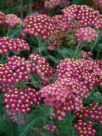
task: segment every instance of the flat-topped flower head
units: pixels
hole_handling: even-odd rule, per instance
[[[14,14],[7,14],[6,17],[5,23],[10,26],[13,27],[19,24],[22,24],[22,20]]]
[[[49,9],[54,8],[57,6],[64,4],[66,5],[67,3],[67,5],[71,2],[67,0],[46,0],[44,6],[44,7]]]
[[[10,87],[11,88],[16,85],[17,85],[18,87],[21,82],[25,82],[25,83],[29,81],[30,80],[30,76],[29,76],[30,74],[35,72],[35,65],[33,64],[31,64],[31,62],[24,59],[26,58],[22,58],[17,56],[13,56],[9,58],[8,57],[7,63],[3,64],[0,68],[0,83],[1,89],[2,91],[6,91],[6,88]]]
[[[75,127],[78,133],[78,136],[96,136],[96,130],[94,128],[94,124],[90,121],[85,122],[84,120],[78,120],[75,125]]]
[[[22,39],[17,38],[15,39],[7,37],[0,37],[0,54],[6,54],[10,52],[10,51],[14,51],[12,52],[16,53],[24,50],[29,51],[30,49],[28,43],[25,43],[27,42]]]
[[[54,20],[47,16],[48,15],[42,14],[40,14],[36,16],[29,16],[24,19],[24,21],[25,27],[23,32],[30,35],[40,37],[46,40],[48,39],[48,37],[58,32],[59,32],[59,28],[58,27],[54,21]]]
[[[86,28],[81,28],[76,31],[77,40],[80,41],[92,42],[94,39],[95,41],[95,39],[98,35],[97,31],[94,29],[90,27],[84,27]]]
[[[82,119],[85,118],[83,119],[87,118],[85,119],[91,119],[91,120],[99,122],[101,125],[102,123],[102,106],[97,103],[92,103],[88,106],[84,107],[79,111],[75,113],[76,115],[77,116]]]
[[[5,23],[6,15],[2,12],[0,10],[0,25],[4,25]]]
[[[4,95],[4,99],[5,107],[7,111],[11,111],[15,113],[22,112],[20,113],[25,113],[29,112],[32,106],[35,105],[39,104],[40,100],[41,100],[39,92],[36,92],[36,90],[32,88],[27,88],[23,90],[15,88],[13,89],[11,89],[5,92]]]

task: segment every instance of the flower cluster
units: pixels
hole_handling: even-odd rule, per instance
[[[90,121],[86,122],[83,120],[78,120],[76,124],[75,123],[75,128],[76,128],[79,136],[96,136],[96,131],[95,131],[93,122]]]
[[[47,61],[44,59],[46,58],[44,58],[37,54],[38,55],[33,54],[32,53],[29,57],[35,65],[36,71],[41,78],[41,79],[44,85],[45,84],[49,84],[53,74],[53,70],[52,69],[49,65]]]
[[[102,8],[102,0],[97,0],[97,2],[100,8]]]
[[[98,35],[96,30],[90,27],[84,27],[86,28],[81,28],[76,31],[77,40],[79,41],[83,41],[92,42]]]
[[[57,116],[59,120],[62,120],[65,115],[66,117],[67,112],[74,110],[75,111],[79,111],[82,109],[83,105],[83,99],[87,98],[90,92],[93,88],[96,83],[97,85],[98,78],[96,78],[100,76],[100,70],[93,60],[75,60],[65,59],[64,61],[63,59],[57,68],[56,72],[56,76],[58,77],[55,83],[48,85],[44,87],[40,90],[41,94],[41,95],[44,99],[44,102],[50,106],[54,108],[54,114],[52,115],[52,119],[53,118]]]
[[[67,5],[71,2],[67,0],[48,0],[46,1],[45,2],[44,7],[50,9],[51,8],[55,8],[55,7],[63,4],[67,4]]]
[[[62,13],[63,11],[64,15],[68,16],[67,15],[69,16],[69,13],[70,15],[71,13],[74,18],[75,19],[80,21],[82,25],[82,26],[86,27],[93,26],[99,29],[102,29],[102,15],[100,14],[99,13],[99,12],[85,5],[73,5],[71,6],[70,6],[66,8],[62,9]]]
[[[49,125],[45,125],[44,128],[44,129],[48,130],[52,132],[55,132],[57,128],[56,125],[52,124],[47,124]]]
[[[71,14],[66,15],[68,16],[64,15],[56,15],[51,18],[56,22],[60,29],[60,30],[65,31],[67,31],[69,25],[73,19],[73,15]]]
[[[30,35],[35,36],[41,37],[42,38],[46,40],[47,40],[49,36],[54,34],[58,32],[59,30],[59,29],[55,23],[53,19],[52,19],[46,15],[44,14],[39,14],[41,15],[33,16],[27,16],[24,20],[25,27],[23,32]]]
[[[2,12],[0,10],[0,25],[4,25],[5,23],[6,15]]]
[[[83,119],[84,118],[91,119],[91,120],[99,122],[101,125],[102,123],[102,106],[96,103],[92,103],[88,106],[84,107],[79,111],[74,114],[77,116],[79,117],[77,118]]]
[[[30,50],[28,43],[26,43],[23,39],[19,39],[19,38],[14,39],[7,37],[0,37],[0,54],[6,54],[10,52],[11,51],[15,52],[19,52],[23,50],[28,50],[26,51]]]
[[[7,63],[1,65],[0,68],[0,88],[3,92],[4,91],[8,88],[12,88],[14,85],[18,85],[22,82],[26,82],[25,83],[30,80],[29,74],[32,74],[30,73],[35,72],[35,65],[30,63],[31,62],[24,59],[26,58],[22,58],[17,56],[13,56],[9,58],[8,57]]]
[[[6,17],[5,23],[10,26],[13,27],[18,24],[22,24],[22,20],[19,18],[14,14],[7,14]]]
[[[40,100],[40,96],[39,92],[36,92],[35,89],[31,88],[27,88],[23,90],[15,88],[14,89],[10,89],[5,92],[4,95],[4,101],[6,110],[9,111],[9,110],[13,112],[14,112],[18,113],[16,112],[26,113],[30,111],[31,106],[35,104],[39,104]]]

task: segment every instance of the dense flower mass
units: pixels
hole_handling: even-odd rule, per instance
[[[50,8],[48,9],[52,8],[56,8],[54,7],[64,4],[69,4],[71,2],[68,0],[46,0],[45,2],[45,6],[44,4],[45,8]]]
[[[46,15],[45,14],[41,14],[37,16],[27,16],[24,20],[25,27],[24,29],[24,33],[34,36],[36,36],[40,37],[44,39],[48,39],[49,36],[54,34],[58,32],[59,30],[59,29],[55,23],[53,19],[52,19]]]
[[[4,25],[5,23],[6,15],[2,12],[0,10],[0,25]]]
[[[19,39],[19,38],[14,39],[7,37],[0,37],[0,54],[6,54],[10,52],[11,51],[16,52],[14,53],[19,52],[23,50],[28,50],[26,51],[30,50],[28,43],[26,43],[23,39]]]
[[[92,42],[98,35],[96,30],[90,27],[86,27],[84,28],[80,28],[80,29],[76,31],[76,34],[78,41],[83,41]]]
[[[92,26],[93,26],[99,29],[102,29],[102,17],[99,13],[99,12],[85,5],[79,5],[81,6],[77,5],[74,5],[70,6],[64,9],[62,9],[62,13],[63,11],[64,15],[68,16],[67,15],[69,16],[69,13],[70,15],[71,13],[74,18],[75,19],[80,21],[82,25],[82,26],[86,27],[89,26],[87,27]]]
[[[90,119],[94,121],[96,121],[102,124],[102,106],[96,103],[92,103],[88,106],[82,108],[84,109],[82,109],[78,112],[75,113],[78,117],[82,119],[85,118]]]
[[[51,77],[52,79],[53,71],[51,67],[50,67],[48,63],[46,60],[44,60],[46,59],[41,56],[37,54],[38,55],[32,54],[28,57],[33,61],[31,62],[35,63],[36,71],[41,78],[43,83],[43,84],[47,84],[50,83]]]
[[[82,120],[78,120],[76,124],[75,123],[75,128],[76,128],[79,136],[96,136],[96,131],[95,131],[93,122],[90,121],[86,122]]]
[[[41,94],[41,95],[44,99],[44,102],[50,106],[54,108],[54,113],[52,116],[52,118],[58,116],[58,120],[62,120],[65,115],[66,117],[67,112],[74,110],[75,111],[79,111],[82,109],[83,105],[83,99],[87,98],[87,97],[92,90],[95,85],[98,84],[98,78],[100,75],[100,70],[98,64],[97,66],[93,60],[74,60],[66,59],[62,61],[61,62],[57,68],[56,73],[58,78],[57,78],[56,82],[45,87],[40,90]]]
[[[0,88],[3,92],[4,91],[8,88],[10,88],[14,86],[15,85],[19,85],[22,81],[26,83],[28,80],[29,82],[30,77],[29,76],[30,73],[35,72],[35,65],[30,63],[29,61],[25,60],[25,58],[22,58],[17,56],[13,56],[9,58],[8,57],[7,63],[0,65]]]
[[[22,24],[22,20],[19,18],[14,14],[7,14],[6,17],[5,23],[12,27],[13,27],[18,24]]]
[[[12,89],[10,89],[5,92],[4,95],[4,101],[6,110],[9,111],[16,112],[16,113],[18,112],[25,113],[29,112],[32,105],[39,104],[40,100],[40,96],[39,92],[36,92],[35,89],[31,88],[27,88],[23,90],[20,89],[20,90],[16,88]]]

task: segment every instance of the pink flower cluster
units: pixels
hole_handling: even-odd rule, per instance
[[[36,92],[36,90],[32,88],[27,88],[23,90],[15,88],[14,89],[10,89],[5,92],[4,95],[4,101],[6,110],[9,111],[16,112],[16,113],[18,112],[25,113],[29,112],[32,105],[39,104],[39,103],[41,99],[40,100],[40,96],[39,92]]]
[[[7,14],[6,17],[5,23],[12,27],[13,27],[18,24],[22,24],[22,20],[19,18],[14,14]]]
[[[63,4],[67,4],[67,5],[71,2],[67,0],[46,0],[44,6],[46,8],[50,9],[51,8],[55,8],[55,7]]]
[[[69,14],[73,14],[71,15],[73,16],[75,20],[79,20],[82,25],[82,26],[86,27],[89,26],[87,27],[92,26],[93,26],[99,29],[102,29],[102,15],[100,14],[99,13],[99,12],[85,5],[74,5],[70,6],[66,8],[62,9],[62,11],[64,14],[65,15],[69,17]]]
[[[2,12],[0,10],[0,25],[4,25],[6,17],[6,15]]]
[[[0,68],[0,88],[3,92],[6,91],[7,88],[11,88],[16,85],[19,85],[20,83],[20,82],[24,81],[25,83],[29,81],[30,77],[29,76],[30,73],[35,72],[35,65],[30,63],[29,61],[25,60],[25,58],[22,58],[17,56],[13,56],[9,58],[8,57],[7,63],[1,65]]]
[[[26,43],[23,39],[19,39],[19,38],[14,39],[7,37],[0,37],[0,54],[6,54],[10,52],[11,51],[15,52],[19,52],[23,50],[25,50],[29,51],[30,49],[28,43]]]
[[[29,57],[34,64],[35,64],[36,70],[36,71],[41,78],[41,79],[43,83],[44,85],[45,83],[45,85],[50,83],[53,73],[53,71],[51,67],[50,67],[48,63],[45,59],[46,58],[44,58],[37,54],[38,55],[33,54],[32,53]]]
[[[52,19],[46,15],[44,14],[39,14],[41,15],[33,16],[27,16],[24,20],[25,27],[23,31],[26,35],[27,34],[34,36],[37,36],[47,40],[49,36],[50,36],[58,32],[59,30],[59,29],[55,23],[53,19]]]
[[[77,40],[79,41],[83,41],[92,42],[98,35],[97,31],[94,29],[90,27],[84,27],[86,28],[81,28],[76,31]]]
[[[57,128],[56,125],[52,124],[47,124],[49,125],[45,125],[44,128],[44,129],[48,130],[52,132],[55,132]]]
[[[62,61],[61,62],[57,68],[56,73],[57,77],[58,77],[55,83],[49,85],[44,87],[40,90],[41,94],[41,95],[44,99],[44,102],[48,105],[54,108],[54,114],[52,115],[52,119],[53,118],[57,116],[59,120],[62,120],[65,115],[66,117],[67,112],[74,110],[75,111],[80,111],[83,107],[83,99],[87,98],[90,92],[93,88],[98,82],[98,78],[100,75],[100,70],[98,66],[96,65],[94,61],[90,60],[74,60],[66,59]]]
[[[74,114],[77,116],[79,117],[77,118],[83,119],[84,118],[91,119],[91,120],[99,122],[101,125],[102,123],[102,106],[96,103],[92,103],[88,106],[84,107],[79,111]]]
[[[102,8],[102,0],[97,0],[99,7]]]
[[[89,121],[85,122],[85,121],[80,119],[80,121],[79,119],[75,125],[75,129],[76,128],[79,136],[96,136],[96,131],[95,131],[93,122]]]

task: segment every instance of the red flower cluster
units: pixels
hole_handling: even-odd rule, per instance
[[[10,89],[5,92],[4,95],[4,101],[6,110],[9,111],[9,110],[13,112],[14,112],[18,113],[16,112],[27,113],[29,111],[30,111],[31,106],[37,104],[39,104],[40,100],[40,96],[39,92],[36,92],[35,89],[31,88],[27,88],[23,90],[20,89],[20,90],[16,88],[12,89]]]
[[[38,55],[33,54],[32,53],[29,57],[35,65],[36,69],[36,71],[41,78],[41,79],[43,83],[43,84],[47,85],[45,84],[49,84],[53,74],[53,70],[52,69],[49,65],[47,61],[44,59],[46,58],[44,58],[37,54]]]
[[[75,125],[76,130],[77,128],[78,134],[80,136],[96,136],[96,132],[94,128],[94,124],[90,121],[86,122],[82,120],[78,120],[76,124]]]
[[[73,5],[71,6],[70,6],[64,9],[62,9],[62,13],[63,11],[64,15],[68,16],[67,15],[69,16],[70,12],[74,18],[75,19],[80,21],[83,26],[93,26],[99,29],[102,29],[102,17],[99,13],[99,12],[85,5]]]
[[[0,54],[6,54],[10,52],[11,51],[16,52],[14,53],[19,52],[23,50],[28,50],[26,51],[30,50],[28,43],[27,43],[22,39],[18,39],[20,38],[13,39],[6,37],[0,37]]]
[[[81,108],[82,110],[83,104],[83,100],[85,97],[86,99],[89,94],[89,93],[98,82],[98,78],[100,75],[100,70],[93,60],[74,60],[66,59],[62,61],[61,62],[57,68],[56,73],[58,77],[58,78],[54,84],[51,84],[45,87],[40,90],[41,94],[41,95],[44,99],[44,102],[50,106],[54,108],[54,113],[52,117],[52,118],[58,116],[58,120],[62,120],[65,115],[66,117],[67,112],[74,110],[75,111],[80,111]]]
[[[57,128],[56,125],[52,124],[47,124],[49,125],[45,125],[44,128],[44,129],[48,130],[52,132],[55,132]]]
[[[0,68],[0,88],[3,92],[4,91],[8,88],[10,88],[15,85],[19,85],[20,83],[20,82],[24,81],[26,84],[27,80],[28,82],[30,78],[29,79],[29,75],[31,72],[35,72],[35,65],[30,63],[29,61],[25,60],[25,58],[21,58],[16,56],[13,56],[9,58],[8,59],[7,63],[1,65]]]
[[[77,40],[79,41],[83,41],[92,42],[98,35],[97,31],[94,29],[90,27],[84,27],[86,28],[81,28],[76,31]]]
[[[96,103],[92,103],[88,106],[84,107],[79,111],[74,114],[79,117],[81,119],[85,118],[90,119],[94,121],[96,121],[100,123],[101,125],[102,123],[102,106]]]
[[[44,14],[39,14],[41,15],[33,16],[27,16],[24,20],[25,27],[23,32],[26,34],[32,35],[33,36],[37,36],[47,40],[49,37],[50,36],[57,33],[58,31],[59,33],[59,29],[53,19],[52,19],[46,15]]]
[[[46,2],[45,0],[45,4],[44,7],[50,9],[51,8],[55,8],[57,6],[64,4],[69,4],[71,2],[67,0],[48,0]]]

